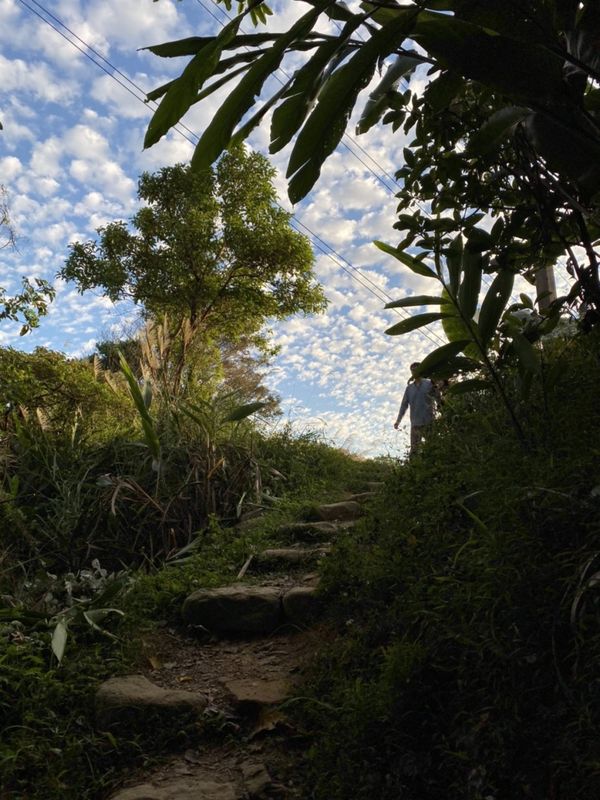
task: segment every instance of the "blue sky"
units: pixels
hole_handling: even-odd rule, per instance
[[[0,110],[4,130],[0,135],[0,183],[5,185],[19,239],[17,252],[2,251],[1,285],[15,292],[23,275],[43,277],[54,282],[58,296],[36,332],[20,339],[18,324],[0,325],[0,345],[28,349],[43,345],[76,357],[91,352],[97,339],[126,334],[136,323],[136,311],[129,305],[116,306],[98,294],[78,295],[74,287],[54,279],[68,252],[68,242],[93,238],[97,227],[113,220],[130,218],[136,210],[136,183],[140,172],[190,160],[195,139],[220,101],[218,94],[191,110],[180,133],[174,131],[147,152],[141,148],[151,109],[141,101],[145,92],[165,82],[180,71],[186,60],[158,58],[139,48],[187,36],[214,33],[226,19],[224,9],[209,0],[141,0],[89,2],[82,0],[0,0],[0,84],[3,88]],[[396,243],[393,173],[401,166],[405,137],[380,126],[357,138],[351,133],[325,165],[321,179],[309,197],[292,209],[285,194],[285,150],[272,160],[281,173],[276,182],[283,206],[294,212],[299,231],[318,235],[314,242],[317,275],[330,302],[325,315],[292,318],[273,327],[273,339],[282,349],[266,382],[281,394],[285,412],[298,430],[317,429],[336,445],[364,454],[402,454],[406,444],[406,429],[396,433],[392,427],[408,374],[408,365],[442,343],[435,330],[391,338],[383,331],[398,319],[396,312],[382,310],[386,300],[430,290],[429,281],[411,273],[372,245],[374,238]],[[274,28],[282,29],[308,7],[303,2],[274,2]],[[265,125],[251,139],[252,146],[266,154],[269,128]],[[284,64],[286,73],[295,68],[294,62]]]

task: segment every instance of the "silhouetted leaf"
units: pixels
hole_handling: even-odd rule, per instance
[[[433,270],[421,261],[410,255],[381,241],[373,241],[376,247],[386,253],[393,256],[407,266],[414,272],[425,277],[438,278]]]
[[[494,333],[509,299],[511,295],[514,283],[514,273],[508,270],[501,270],[494,279],[486,295],[482,304],[478,321],[480,334],[483,344],[487,345]]]
[[[294,204],[305,196],[319,177],[322,164],[336,147],[343,134],[359,93],[370,81],[378,61],[388,55],[402,42],[413,26],[417,11],[413,9],[406,9],[374,33],[349,61],[332,74],[319,94],[318,103],[299,133],[289,160],[286,177],[291,178],[288,185],[288,195]]]
[[[166,92],[147,129],[144,141],[144,148],[148,148],[154,144],[172,127],[181,119],[196,99],[198,92],[204,83],[213,73],[218,63],[222,51],[226,44],[233,40],[242,18],[238,17],[226,26],[219,35],[204,46],[190,61],[179,78],[169,84]]]
[[[252,105],[255,98],[260,92],[265,81],[279,66],[288,46],[308,33],[321,12],[324,3],[320,3],[318,8],[312,10],[300,18],[286,34],[282,34],[269,50],[251,67],[231,94],[226,98],[205,130],[197,146],[191,163],[193,169],[200,171],[209,168],[228,145],[236,125]]]
[[[392,308],[417,306],[432,305],[439,305],[448,304],[450,301],[446,298],[423,295],[418,295],[405,298],[387,303],[384,307],[387,309]]]
[[[430,313],[426,313],[405,319],[386,330],[385,333],[389,335],[401,335],[429,324],[442,319],[445,315],[442,313],[432,312]]]
[[[448,364],[450,360],[459,354],[466,346],[470,344],[471,340],[467,340],[451,342],[438,348],[428,355],[421,363],[418,369],[418,375],[429,376],[438,369]]]

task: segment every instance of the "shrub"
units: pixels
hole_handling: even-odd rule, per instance
[[[326,567],[325,582],[340,631],[345,632],[314,676],[313,692],[320,702],[306,704],[305,715],[312,730],[323,730],[313,750],[312,777],[316,798],[406,800],[517,798],[595,798],[600,791],[600,746],[596,733],[600,720],[600,688],[594,674],[600,655],[600,598],[597,591],[597,554],[600,549],[597,455],[600,450],[600,369],[594,340],[557,342],[546,350],[546,374],[519,413],[526,417],[529,449],[524,451],[507,426],[505,412],[487,392],[452,402],[420,456],[396,469],[375,512],[356,536],[340,544]]]

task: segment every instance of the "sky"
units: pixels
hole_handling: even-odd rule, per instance
[[[18,235],[18,250],[0,252],[0,285],[16,293],[22,276],[45,278],[54,284],[57,296],[36,332],[20,338],[18,323],[0,324],[0,344],[30,351],[42,345],[76,358],[93,352],[96,341],[126,335],[136,324],[137,310],[126,304],[114,305],[98,292],[79,295],[75,286],[55,279],[68,254],[69,242],[92,240],[98,227],[118,219],[129,220],[137,210],[137,178],[143,172],[190,160],[196,140],[224,95],[217,93],[190,110],[180,131],[172,131],[154,147],[143,151],[143,137],[153,109],[142,101],[145,93],[179,74],[187,59],[161,59],[141,48],[188,36],[214,34],[227,19],[224,7],[209,0],[104,0],[100,3],[82,0],[0,0],[0,116],[4,129],[0,135],[0,183],[7,188],[12,219]],[[359,137],[354,135],[354,119],[337,151],[327,160],[318,183],[306,199],[292,208],[287,199],[284,175],[288,148],[272,158],[281,205],[294,214],[294,225],[313,241],[316,275],[330,303],[324,315],[294,317],[272,326],[272,340],[281,349],[265,382],[281,396],[284,416],[298,433],[316,431],[329,442],[357,454],[403,456],[408,441],[406,424],[397,432],[392,428],[409,373],[409,365],[445,342],[435,328],[391,338],[384,331],[401,318],[398,311],[383,309],[386,302],[411,294],[432,293],[429,280],[416,275],[373,246],[373,239],[396,244],[394,172],[403,165],[404,134],[379,126]],[[285,29],[308,5],[274,0],[272,28]],[[268,154],[268,121],[250,138],[251,147]],[[299,65],[293,59],[282,66],[287,75]]]

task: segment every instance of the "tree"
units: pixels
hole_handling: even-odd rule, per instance
[[[266,319],[279,319],[298,312],[309,313],[321,311],[326,303],[321,288],[314,282],[312,249],[307,239],[292,229],[289,214],[276,205],[276,196],[272,181],[275,172],[264,157],[238,148],[223,155],[214,169],[196,172],[184,166],[167,167],[154,174],[145,173],[140,177],[138,195],[146,203],[131,220],[131,229],[120,220],[98,230],[99,240],[72,244],[70,255],[59,275],[76,283],[80,292],[99,287],[114,301],[128,297],[141,306],[146,319],[161,341],[159,349],[174,395],[185,387],[187,359],[198,342],[216,338],[235,341],[242,336],[257,336]]]
[[[47,313],[48,304],[55,297],[55,291],[51,285],[43,279],[35,278],[33,284],[28,278],[22,277],[21,291],[13,295],[8,295],[4,287],[0,287],[0,321],[9,320],[21,323],[20,335],[24,335],[39,325],[39,318]],[[15,247],[16,237],[10,216],[6,188],[0,184],[0,249]]]
[[[182,76],[149,95],[162,101],[147,131],[145,146],[150,146],[194,104],[235,76],[244,74],[205,129],[192,160],[193,169],[205,169],[230,143],[240,141],[272,109],[270,152],[276,152],[295,138],[288,162],[288,194],[294,203],[306,196],[318,178],[323,163],[339,143],[362,90],[381,68],[382,79],[364,105],[358,133],[382,123],[414,134],[398,176],[403,180],[397,228],[403,233],[398,251],[418,246],[444,263],[459,235],[464,242],[478,236],[477,251],[485,253],[488,272],[507,271],[533,277],[536,271],[565,254],[575,283],[565,302],[582,301],[590,325],[600,320],[600,283],[596,245],[600,236],[600,56],[596,45],[600,31],[600,7],[595,0],[434,0],[363,2],[359,11],[351,11],[343,2],[309,1],[312,8],[286,32],[238,35],[241,19],[264,4],[241,3],[242,13],[215,37],[195,37],[148,48],[161,57],[193,56]],[[266,80],[290,51],[305,51],[311,54],[285,85],[265,100],[262,90]],[[427,68],[431,81],[421,96],[401,89],[400,81],[420,66]],[[491,235],[473,230],[485,212],[498,216]],[[316,27],[325,17],[340,24],[336,33],[320,33]],[[416,202],[431,204],[431,216],[418,211]],[[247,120],[257,96],[261,98],[258,110]]]

